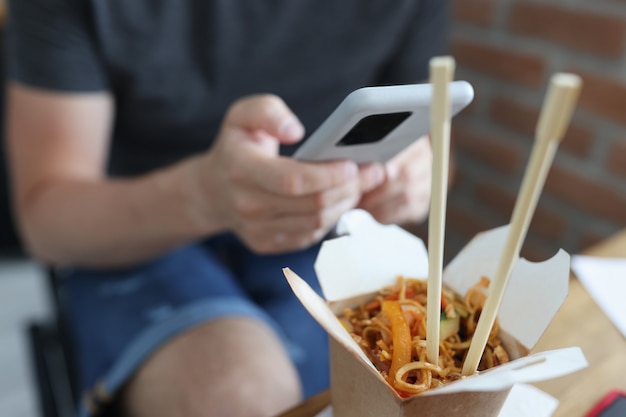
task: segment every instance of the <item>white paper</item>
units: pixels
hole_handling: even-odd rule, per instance
[[[572,256],[571,267],[576,276],[591,296],[623,335],[626,337],[626,308],[624,308],[624,294],[626,294],[626,258],[604,258],[579,255]]]
[[[502,408],[499,415],[501,417],[551,417],[559,404],[557,399],[532,386],[523,384],[518,384],[513,387]],[[315,417],[333,417],[332,406],[328,406]]]

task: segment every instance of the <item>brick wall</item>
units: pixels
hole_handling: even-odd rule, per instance
[[[523,250],[523,256],[533,260],[545,259],[561,248],[573,253],[626,226],[626,2],[622,0],[456,0],[453,9],[452,53],[458,63],[455,78],[468,80],[475,87],[475,102],[453,121],[453,143],[458,171],[448,199],[446,258],[452,257],[478,231],[508,223],[534,139],[535,126],[550,76],[555,72],[568,71],[581,75],[584,83],[578,106],[571,125],[560,147],[547,180]]]

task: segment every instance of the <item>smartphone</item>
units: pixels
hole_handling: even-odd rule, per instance
[[[430,109],[433,89],[431,83],[360,88],[350,93],[333,112],[304,142],[294,153],[294,158],[305,161],[324,161],[340,159],[347,159],[359,163],[380,162],[384,163],[422,136],[430,132]],[[449,84],[449,94],[452,116],[456,115],[473,100],[474,91],[470,83],[463,81],[454,81]]]
[[[626,416],[626,391],[615,390],[610,392],[599,401],[584,417],[622,417]]]

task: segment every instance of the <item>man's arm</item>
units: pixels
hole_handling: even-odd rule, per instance
[[[112,98],[106,93],[67,94],[35,89],[13,83],[8,86],[7,141],[16,216],[26,246],[36,257],[51,263],[75,263],[91,265],[120,265],[147,258],[183,242],[218,231],[219,227],[207,219],[194,215],[190,192],[185,186],[188,167],[181,165],[136,179],[111,181],[105,177],[105,170],[113,110]]]
[[[212,149],[175,165],[138,178],[112,180],[106,177],[105,169],[113,111],[112,98],[106,93],[67,94],[34,89],[13,83],[8,86],[7,137],[16,213],[26,245],[35,256],[47,262],[99,267],[127,265],[148,259],[180,244],[224,231],[234,232],[252,249],[262,253],[273,253],[300,249],[320,240],[344,212],[357,204],[361,194],[379,185],[383,177],[376,167],[357,170],[355,163],[338,161],[321,164],[309,164],[278,156],[278,143],[294,143],[302,138],[303,130],[296,118],[279,98],[267,95],[242,99],[231,106]]]

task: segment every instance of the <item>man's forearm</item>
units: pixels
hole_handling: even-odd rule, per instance
[[[218,225],[208,220],[195,201],[191,168],[189,161],[140,178],[96,182],[52,181],[42,184],[25,197],[18,212],[23,236],[27,247],[35,257],[53,264],[66,264],[96,267],[111,267],[127,265],[149,259],[180,244],[222,231]]]

